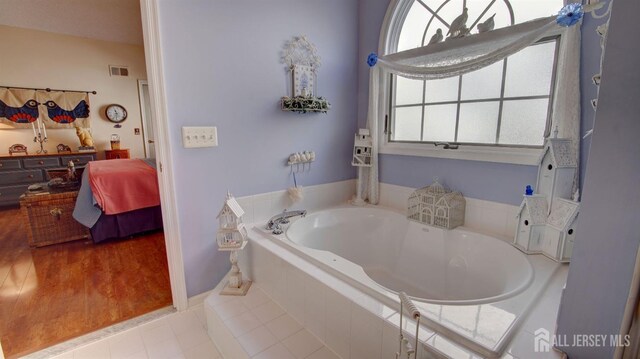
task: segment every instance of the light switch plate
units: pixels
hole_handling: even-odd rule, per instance
[[[213,126],[205,127],[188,127],[184,126],[186,127],[182,127],[182,132],[183,148],[190,148],[215,147],[218,145],[217,134],[217,127]]]

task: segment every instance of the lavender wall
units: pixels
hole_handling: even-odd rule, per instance
[[[354,178],[355,172],[350,165],[353,138],[356,128],[357,105],[353,102],[357,95],[357,0],[288,0],[254,1],[193,0],[184,1],[161,0],[160,7],[162,50],[164,59],[171,137],[171,151],[175,169],[176,191],[188,293],[191,296],[213,288],[228,270],[228,256],[217,252],[215,244],[216,216],[227,189],[239,196],[284,189],[292,185],[289,169],[283,164],[290,153],[307,149],[316,151],[317,159],[310,173],[299,178],[299,183],[306,186]],[[328,98],[333,105],[329,114],[309,114],[303,115],[281,112],[278,107],[278,99],[287,93],[287,79],[283,65],[279,63],[280,52],[285,41],[304,33],[317,47],[322,60],[318,81],[318,93]],[[218,127],[219,148],[183,149],[181,141],[181,126],[209,125]]]
[[[437,176],[448,185],[461,191],[467,196],[475,198],[517,205],[527,184],[535,185],[537,170],[536,166],[517,165],[423,157],[412,157],[396,155],[382,155],[380,159],[380,177],[382,182],[409,187],[420,187],[430,183],[433,177]],[[361,127],[366,125],[368,86],[368,68],[364,60],[371,51],[378,51],[379,35],[383,20],[390,0],[368,0],[359,2],[359,27],[358,98],[358,120]],[[582,52],[582,100],[583,106],[582,127],[589,130],[593,121],[593,112],[588,101],[596,96],[594,87],[591,83],[591,76],[598,71],[600,54],[599,39],[593,36],[596,25],[590,18],[586,18],[583,25],[584,33]],[[582,162],[586,163],[588,156],[588,147],[591,142],[585,141],[582,145]],[[580,170],[584,174],[585,166]]]
[[[636,14],[640,13],[640,3],[619,1],[614,4],[609,31],[596,121],[587,171],[584,194],[570,270],[558,317],[558,334],[571,338],[578,334],[595,334],[606,335],[619,333],[631,282],[640,239],[637,228],[640,221],[640,192],[637,187],[640,182],[640,143],[637,138],[640,131],[640,122],[637,115],[640,111],[640,87],[640,73],[637,69],[640,59],[640,42],[630,41],[629,34],[639,34],[640,26]],[[562,346],[571,358],[612,358],[615,348],[610,346],[597,348]]]

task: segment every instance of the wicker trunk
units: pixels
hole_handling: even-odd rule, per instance
[[[33,247],[37,247],[76,240],[78,239],[89,238],[89,230],[74,219],[72,215],[78,191],[68,191],[66,192],[37,194],[30,194],[21,196],[20,201],[23,218],[27,231],[29,245]]]

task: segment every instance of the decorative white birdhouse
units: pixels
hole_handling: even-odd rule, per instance
[[[526,253],[540,253],[544,238],[548,211],[547,200],[545,196],[539,195],[533,195],[531,196],[525,196],[521,204],[517,214],[518,221],[514,241],[514,245]]]
[[[552,138],[547,138],[541,155],[538,161],[539,166],[537,184],[535,189],[536,193],[545,196],[547,199],[548,211],[552,206],[555,198],[571,198],[575,174],[577,170],[577,159],[570,139]]]
[[[572,254],[575,236],[575,232],[580,203],[569,200],[560,198],[556,198],[553,203],[550,214],[547,219],[547,226],[542,251],[547,255],[560,262],[569,262]]]
[[[569,262],[572,252],[575,235],[576,218],[579,210],[579,202],[571,201],[575,175],[577,170],[577,157],[571,139],[556,138],[559,130],[555,129],[553,137],[546,139],[538,164],[539,165],[535,195],[526,195],[518,211],[518,223],[513,243],[516,247],[529,254],[540,253],[554,260],[561,262]],[[527,194],[531,188],[527,186]],[[574,199],[578,198],[577,191]]]
[[[360,129],[354,140],[354,147],[352,163],[353,166],[364,167],[371,167],[372,153],[372,140],[368,129]]]
[[[579,203],[561,198],[554,198],[551,214],[547,215],[548,210],[546,197],[542,195],[525,196],[518,212],[518,222],[514,242],[515,246],[528,254],[542,254],[554,260],[561,262],[570,262],[575,236],[576,220],[579,210]]]
[[[443,228],[451,229],[464,224],[466,201],[460,192],[452,192],[448,190],[435,179],[434,184],[415,190],[408,200],[408,219],[422,223]]]
[[[244,213],[244,211],[233,196],[229,192],[228,194],[222,208],[217,217],[219,221],[219,226],[217,234],[217,242],[219,248],[240,248],[246,240],[247,232],[241,218]]]
[[[219,227],[217,233],[217,238],[218,250],[230,252],[230,261],[232,266],[228,282],[220,293],[223,295],[234,295],[241,296],[246,294],[251,285],[251,281],[244,281],[238,265],[238,251],[243,250],[247,243],[247,232],[241,218],[244,213],[244,211],[233,196],[228,192],[224,204],[217,217],[219,221]]]

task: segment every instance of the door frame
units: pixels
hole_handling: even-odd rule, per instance
[[[147,137],[148,131],[146,122],[148,119],[147,115],[148,116],[152,114],[147,114],[144,104],[144,97],[143,86],[146,85],[149,87],[148,81],[144,79],[137,79],[141,115],[143,147],[144,148],[145,158],[151,157],[149,146],[149,140]],[[150,97],[149,99],[150,103],[151,101]],[[150,95],[150,88],[149,93]],[[155,144],[155,138],[154,141]]]
[[[170,130],[165,88],[163,60],[162,56],[158,4],[157,0],[140,0],[146,67],[152,115],[154,120],[154,131],[156,154],[156,162],[159,173],[158,177],[167,256],[172,295],[173,305],[179,312],[188,308],[188,300],[179,224],[173,172],[170,143]]]

